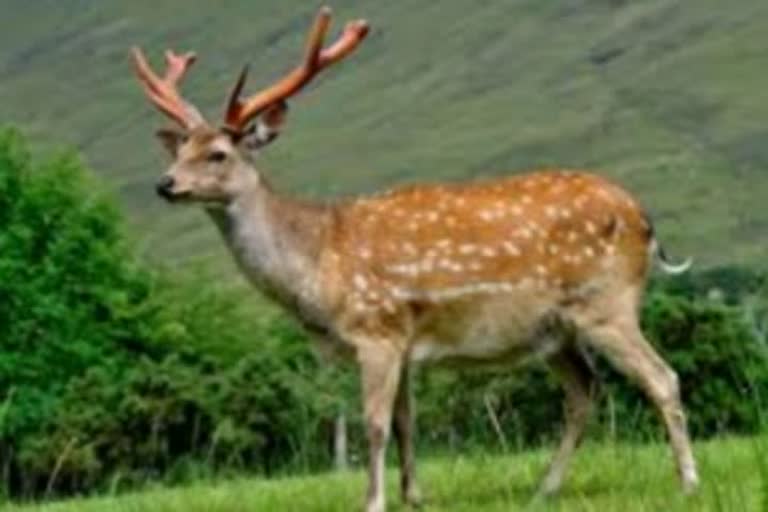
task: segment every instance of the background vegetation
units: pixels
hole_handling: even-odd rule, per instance
[[[330,468],[332,424],[339,411],[347,411],[353,455],[359,460],[363,449],[355,375],[349,368],[320,366],[299,330],[283,316],[241,295],[236,287],[202,286],[190,270],[154,269],[136,257],[111,199],[71,155],[35,161],[16,131],[0,132],[0,400],[0,465],[4,492],[11,497],[33,497],[123,489],[142,483],[249,472],[267,474]],[[647,332],[679,372],[694,435],[704,438],[723,433],[755,434],[761,430],[762,402],[768,395],[768,359],[764,331],[766,298],[762,277],[746,269],[721,267],[684,280],[657,283],[650,294],[644,316]],[[553,439],[561,429],[560,389],[544,369],[534,366],[526,371],[466,372],[423,371],[417,377],[420,448],[429,451],[526,448]],[[605,407],[592,429],[612,438],[657,439],[659,424],[639,393],[601,363],[606,384]]]

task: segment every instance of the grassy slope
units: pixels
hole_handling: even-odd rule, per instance
[[[395,2],[338,0],[333,3],[340,18],[365,15],[376,29],[359,53],[295,102],[289,132],[265,157],[265,165],[281,186],[313,195],[366,191],[404,181],[485,176],[547,164],[594,168],[619,180],[641,197],[659,219],[662,236],[675,254],[692,254],[701,262],[762,262],[768,212],[762,205],[768,194],[768,128],[768,98],[765,69],[768,55],[768,3],[761,0],[675,2],[667,0],[483,1],[440,0],[402,0]],[[294,63],[316,2],[277,0],[234,0],[220,4],[199,0],[157,2],[0,0],[0,120],[19,124],[42,145],[75,144],[98,171],[115,185],[133,217],[138,235],[152,255],[222,255],[219,243],[199,211],[170,209],[152,196],[151,184],[165,163],[150,133],[161,121],[145,104],[129,72],[125,50],[133,43],[142,42],[156,58],[163,47],[198,48],[202,57],[186,88],[200,106],[217,107],[241,63],[251,60],[254,86],[267,83]]]
[[[421,465],[421,476],[429,497],[427,511],[481,511],[486,512],[516,510],[619,511],[705,511],[712,510],[748,512],[766,510],[768,501],[768,446],[765,439],[731,439],[699,444],[696,448],[704,483],[700,493],[687,499],[679,493],[665,446],[587,445],[575,459],[570,478],[560,498],[550,502],[531,505],[532,491],[550,453],[530,452],[514,456],[473,456],[430,460]],[[352,511],[361,501],[364,479],[362,472],[297,478],[288,478],[269,481],[242,479],[214,485],[203,485],[167,490],[162,489],[120,497],[73,501],[45,506],[9,506],[6,512],[154,512],[333,511]],[[389,493],[393,503],[397,502],[395,471],[389,471]],[[408,510],[403,507],[392,506],[397,510]]]

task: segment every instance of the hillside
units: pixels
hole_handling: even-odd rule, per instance
[[[468,178],[516,172],[543,165],[591,168],[614,178],[636,193],[657,218],[662,239],[675,255],[692,255],[702,264],[741,262],[764,264],[768,216],[768,86],[768,3],[758,0],[740,2],[651,0],[502,1],[402,0],[395,2],[341,0],[333,2],[337,21],[365,15],[375,29],[360,51],[293,102],[287,134],[264,155],[263,166],[281,187],[312,196],[362,192],[407,181]],[[127,47],[140,42],[158,63],[162,48],[196,49],[201,57],[184,89],[213,118],[242,63],[252,63],[252,88],[269,83],[296,63],[305,32],[317,5],[313,2],[274,0],[132,2],[73,0],[0,0],[0,121],[17,124],[44,148],[73,144],[118,193],[131,217],[137,237],[148,253],[157,258],[202,256],[220,259],[221,245],[203,215],[191,208],[172,209],[154,197],[152,186],[166,161],[151,132],[165,122],[144,101],[128,66]]]

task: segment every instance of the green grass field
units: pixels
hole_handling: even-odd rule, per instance
[[[698,443],[696,448],[703,484],[700,492],[690,497],[681,496],[666,445],[588,444],[577,454],[568,480],[559,498],[543,501],[532,501],[533,490],[550,454],[548,450],[510,455],[460,455],[422,460],[420,466],[422,486],[428,499],[426,511],[448,511],[485,512],[519,510],[548,510],[609,512],[662,511],[733,511],[744,512],[768,510],[768,438],[730,439]],[[170,489],[158,489],[115,497],[77,500],[38,506],[11,506],[2,510],[9,512],[143,512],[342,511],[357,510],[362,501],[364,476],[361,471],[346,473],[267,480],[245,479]],[[399,505],[394,467],[389,470],[390,510],[408,510]]]
[[[768,192],[768,44],[768,3],[762,0],[673,2],[668,0],[515,1],[415,0],[327,0],[337,13],[336,28],[351,17],[368,17],[374,30],[358,52],[293,102],[286,134],[263,154],[262,166],[280,187],[312,196],[364,192],[415,180],[467,179],[518,172],[547,165],[589,168],[620,181],[648,206],[658,221],[660,235],[673,253],[693,257],[699,264],[742,263],[765,265],[764,235],[768,221],[764,205]],[[295,65],[304,37],[318,3],[301,0],[235,0],[221,4],[203,0],[64,2],[0,1],[0,121],[19,125],[40,146],[74,145],[122,198],[143,248],[157,258],[203,256],[224,262],[222,246],[206,218],[193,208],[171,208],[154,197],[152,185],[167,162],[152,132],[166,122],[146,104],[131,73],[126,51],[133,44],[142,43],[157,64],[163,48],[196,49],[201,56],[184,89],[215,121],[235,74],[246,61],[253,65],[249,91],[269,83]]]

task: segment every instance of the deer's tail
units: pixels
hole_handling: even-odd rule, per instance
[[[656,237],[656,231],[650,218],[646,213],[645,219],[648,225],[648,238],[650,241],[648,248],[652,258],[662,271],[668,274],[675,275],[687,273],[693,264],[693,258],[687,258],[683,261],[679,263],[674,263],[668,258],[664,248]]]
[[[693,263],[693,259],[690,257],[681,262],[671,262],[666,253],[662,245],[658,242],[656,238],[652,238],[649,250],[660,269],[667,274],[676,275],[682,274],[688,271],[691,267]]]
[[[694,260],[690,257],[681,262],[677,263],[672,262],[668,257],[663,247],[658,240],[655,233],[655,229],[651,219],[647,214],[645,215],[648,228],[649,250],[651,256],[662,271],[671,275],[677,275],[685,273],[691,268]]]

